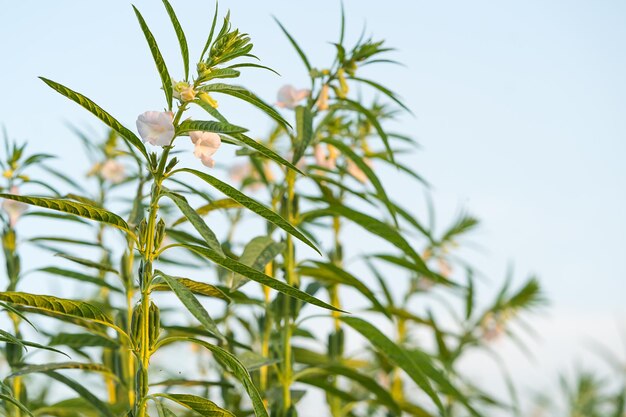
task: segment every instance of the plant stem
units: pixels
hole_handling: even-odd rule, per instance
[[[292,404],[290,391],[293,378],[292,359],[292,350],[291,341],[293,329],[293,325],[291,315],[291,299],[288,297],[283,297],[283,368],[282,373],[283,379],[282,383],[283,399],[283,416],[286,416]],[[284,264],[287,283],[292,286],[297,286],[298,282],[295,270],[295,256],[294,245],[292,237],[288,234],[286,237],[286,247],[284,257]],[[287,219],[291,224],[295,224],[294,202],[295,192],[295,172],[291,170],[286,171],[287,194],[286,207]]]

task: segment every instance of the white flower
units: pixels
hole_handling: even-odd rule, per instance
[[[210,168],[214,168],[215,162],[212,157],[221,145],[221,139],[219,135],[213,132],[193,131],[188,134],[195,146],[193,155],[200,159],[203,164]]]
[[[300,101],[301,101],[310,95],[310,90],[306,89],[302,89],[298,90],[291,85],[285,85],[279,89],[277,96],[277,101],[276,106],[283,108],[294,109]]]
[[[138,131],[144,142],[147,142],[155,146],[165,146],[169,145],[174,137],[175,131],[173,123],[173,114],[169,112],[147,111],[139,115],[136,122]]]
[[[125,167],[120,163],[112,159],[109,159],[104,162],[100,168],[100,174],[102,178],[114,184],[120,183],[126,178],[125,171]]]
[[[21,216],[24,211],[28,208],[27,204],[17,201],[8,199],[4,199],[2,206],[3,210],[8,214],[9,218],[10,226],[13,227]],[[10,188],[10,193],[15,195],[19,195],[19,191],[18,187],[14,186]]]

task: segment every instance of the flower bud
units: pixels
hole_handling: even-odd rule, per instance
[[[322,88],[317,102],[316,104],[318,108],[318,110],[323,111],[327,110],[329,106],[328,102],[329,100],[329,87],[326,83]]]
[[[200,99],[201,100],[213,108],[217,109],[218,105],[218,102],[207,93],[205,92],[200,92],[198,95]]]

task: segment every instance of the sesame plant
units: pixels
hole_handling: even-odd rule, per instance
[[[515,411],[515,397],[500,400],[465,377],[458,363],[470,351],[481,350],[497,356],[489,341],[504,336],[521,340],[510,325],[544,300],[534,278],[515,291],[506,283],[492,304],[480,309],[475,300],[476,274],[469,263],[453,256],[461,238],[479,223],[465,214],[438,235],[433,225],[424,226],[412,207],[402,207],[386,186],[381,171],[406,176],[418,194],[429,187],[413,165],[402,162],[402,156],[415,150],[415,140],[389,127],[411,113],[399,96],[366,74],[370,66],[393,63],[386,42],[365,36],[348,43],[344,14],[330,61],[314,65],[286,27],[276,21],[309,77],[307,88],[282,87],[273,106],[236,81],[244,71],[273,71],[254,55],[251,36],[234,27],[229,12],[221,15],[217,5],[203,47],[194,61],[182,25],[168,0],[162,1],[180,49],[181,73],[170,72],[155,36],[138,9],[133,9],[155,67],[156,88],[162,89],[163,101],[137,117],[135,127],[125,126],[95,101],[63,84],[41,76],[48,87],[86,110],[109,129],[104,136],[71,128],[82,142],[92,167],[81,181],[47,164],[48,155],[25,156],[23,146],[7,144],[4,162],[2,233],[7,282],[0,294],[0,307],[8,314],[10,326],[0,331],[6,365],[0,387],[0,416],[221,416],[294,417],[308,414],[304,399],[318,394],[315,414],[334,416],[484,416],[496,408]],[[17,220],[20,216],[68,225],[67,236],[42,235],[27,240],[48,256],[51,264],[32,272],[62,286],[71,281],[79,287],[73,297],[22,291]],[[273,127],[264,135],[250,133],[240,115],[240,106],[253,106]],[[24,168],[36,165],[53,183],[26,178]],[[357,230],[368,246],[363,251],[345,230]],[[234,161],[221,157],[225,146],[234,147]],[[23,326],[31,327],[34,342],[22,333]],[[224,167],[231,179],[220,178]]]

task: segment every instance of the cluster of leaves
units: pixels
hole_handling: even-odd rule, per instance
[[[112,130],[101,144],[92,135],[75,130],[94,166],[89,187],[43,164],[49,155],[24,156],[24,147],[7,146],[3,167],[8,183],[0,196],[18,208],[32,206],[25,216],[76,224],[82,238],[37,235],[26,242],[55,255],[64,266],[51,265],[35,271],[56,280],[66,279],[97,287],[93,295],[70,298],[18,292],[22,280],[15,222],[4,218],[3,241],[9,285],[0,294],[0,307],[6,311],[14,327],[0,332],[9,371],[0,388],[1,413],[12,416],[170,416],[174,415],[296,417],[299,402],[308,391],[324,393],[326,405],[318,412],[334,416],[480,416],[492,408],[515,409],[514,401],[499,399],[465,378],[458,362],[474,349],[496,354],[490,341],[506,335],[521,342],[513,325],[522,314],[544,302],[535,278],[513,291],[507,283],[485,309],[476,306],[474,269],[455,255],[458,243],[479,223],[464,213],[441,234],[391,197],[376,171],[389,168],[414,182],[415,191],[426,186],[421,176],[396,158],[416,144],[408,137],[385,128],[405,106],[398,96],[378,82],[357,75],[364,65],[389,62],[383,42],[360,38],[351,48],[345,44],[343,20],[333,63],[316,69],[284,25],[278,24],[308,70],[312,87],[301,98],[281,103],[292,112],[281,113],[246,88],[223,81],[239,78],[241,68],[268,69],[256,62],[250,37],[233,28],[228,13],[218,31],[217,7],[207,41],[191,78],[188,41],[172,6],[162,0],[179,42],[184,71],[180,82],[174,82],[154,36],[139,11],[134,9],[159,74],[167,111],[171,111],[174,136],[159,152],[150,152],[136,134],[86,96],[52,80],[41,78],[48,86],[89,111]],[[237,186],[207,172],[180,166],[174,142],[197,131],[218,134],[223,143],[236,147],[239,158],[246,161]],[[216,94],[228,95],[256,107],[277,124],[267,137],[255,140],[217,109]],[[199,371],[181,374],[185,364],[179,359],[163,361],[158,378],[152,363],[170,355],[169,345],[192,344]],[[54,330],[39,330],[46,343],[28,342],[22,331],[39,314],[63,323]],[[343,239],[345,227],[356,227],[359,234],[378,243],[364,254],[351,253],[355,241]],[[45,182],[26,177],[23,171],[34,164],[64,185],[63,194]],[[24,354],[27,348],[51,352],[55,359],[38,363]],[[43,374],[49,383],[26,390],[30,374]],[[381,96],[371,104],[353,93],[362,87]],[[64,385],[76,394],[61,400],[51,387]],[[194,105],[209,121],[182,117]],[[250,222],[260,223],[265,233],[250,239]],[[14,185],[40,186],[27,195],[16,194]],[[348,328],[362,349],[348,350]],[[102,378],[104,392],[92,388],[93,378]],[[224,237],[213,231],[226,224]],[[355,303],[366,307],[346,313]],[[80,371],[80,378],[67,376]]]

